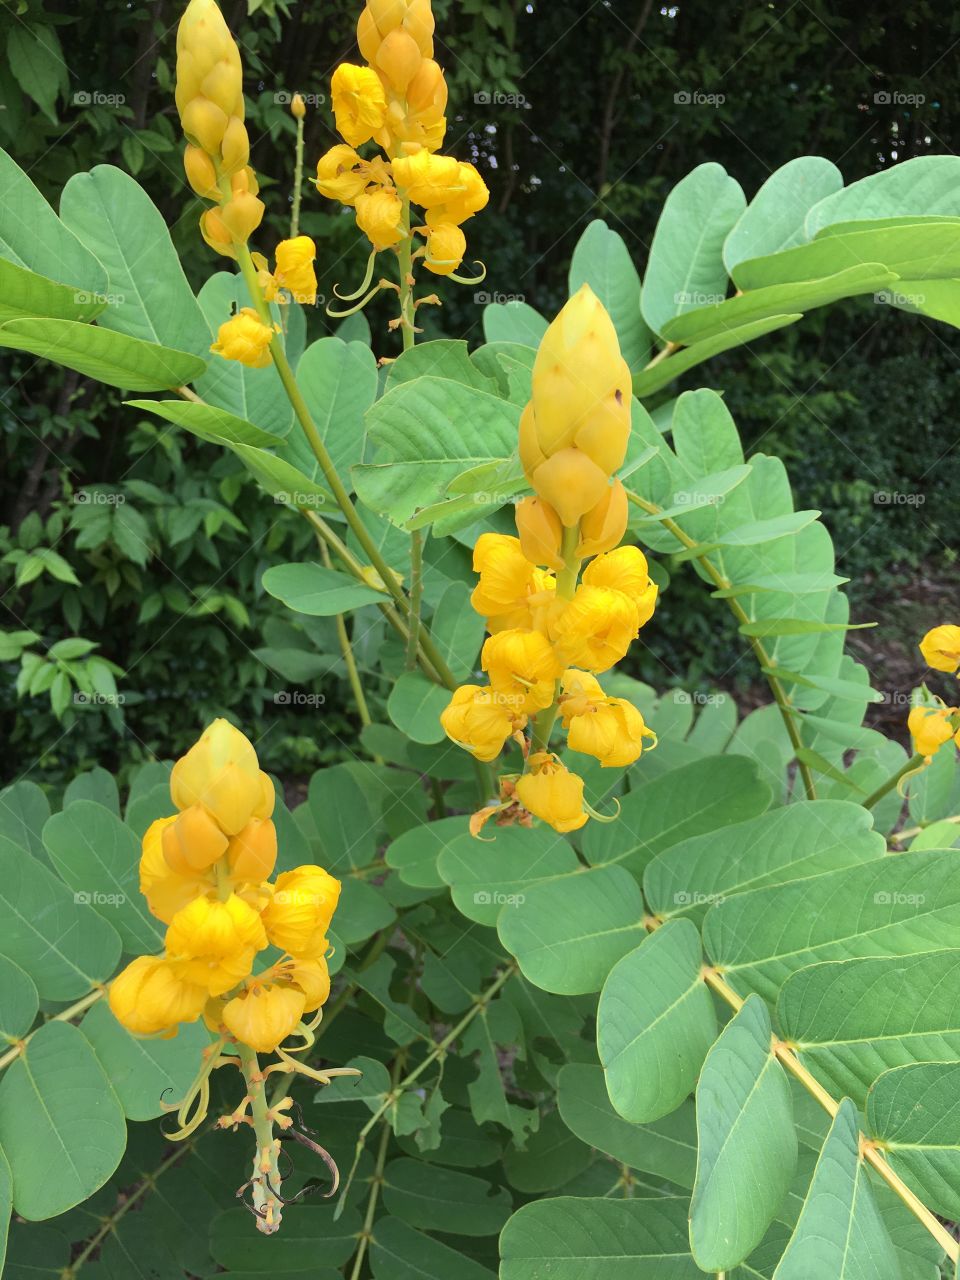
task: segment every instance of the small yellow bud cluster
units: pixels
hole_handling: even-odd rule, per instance
[[[271,884],[278,851],[276,830],[271,818],[275,800],[273,783],[260,769],[255,749],[244,735],[224,720],[215,720],[172,770],[171,796],[178,813],[154,821],[143,838],[139,885],[152,914],[167,925],[164,954],[139,956],[113,981],[108,998],[115,1017],[135,1035],[171,1037],[182,1023],[195,1021],[202,1015],[211,1030],[260,1052],[272,1052],[297,1028],[305,1014],[319,1009],[330,993],[327,932],[339,898],[340,883],[318,866],[308,865],[283,873]],[[265,971],[252,976],[256,955],[272,943],[285,954]]]
[[[915,752],[930,761],[940,748],[953,739],[960,748],[960,708],[947,706],[938,700],[934,705],[916,705],[908,716],[908,727],[914,741]],[[960,626],[946,624],[936,627],[925,635],[919,646],[927,665],[935,670],[951,674],[960,672]]]
[[[341,65],[332,78],[332,95],[337,128],[346,143],[335,146],[318,161],[316,186],[321,195],[355,208],[358,225],[377,252],[398,244],[410,235],[408,205],[417,205],[425,211],[425,226],[413,229],[427,241],[419,253],[432,273],[445,276],[457,271],[467,250],[462,224],[486,206],[490,193],[475,166],[436,154],[445,139],[447,90],[442,71],[432,57],[434,21],[429,0],[369,0],[358,23],[358,44],[369,66]],[[374,139],[387,158],[362,159],[354,149]]]
[[[467,685],[457,690],[441,718],[447,736],[482,761],[494,761],[510,737],[521,743],[527,763],[522,776],[501,779],[501,807],[483,812],[507,823],[533,814],[563,832],[579,829],[588,819],[581,780],[548,751],[550,731],[558,715],[571,749],[598,759],[603,767],[625,767],[639,759],[646,739],[656,740],[637,709],[624,699],[607,696],[596,677],[618,663],[655,609],[658,588],[650,578],[646,558],[636,546],[618,546],[627,527],[626,495],[620,483],[609,478],[624,458],[629,430],[630,380],[609,315],[587,287],[567,305],[545,334],[534,368],[532,400],[521,426],[521,456],[536,493],[516,508],[519,539],[489,532],[479,536],[474,553],[474,569],[480,576],[471,601],[490,631],[480,657],[490,687]]]
[[[183,161],[188,182],[197,195],[214,204],[201,215],[200,226],[205,242],[218,253],[233,258],[262,220],[265,205],[258,199],[259,185],[249,162],[250,143],[244,121],[245,110],[242,86],[242,67],[238,49],[215,0],[191,0],[178,26],[176,102],[187,143]]]

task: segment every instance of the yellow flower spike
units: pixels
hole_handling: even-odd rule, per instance
[[[189,876],[208,869],[223,856],[228,846],[228,839],[217,823],[202,805],[196,804],[185,809],[162,831],[161,842],[164,858],[170,870],[181,876]]]
[[[637,609],[639,626],[643,626],[653,615],[658,597],[658,586],[649,576],[647,560],[642,551],[634,546],[625,546],[599,555],[584,569],[582,581],[587,586],[612,588],[625,594],[632,600]]]
[[[332,79],[332,96],[337,130],[351,147],[356,147],[370,140],[384,126],[387,110],[387,103],[383,84],[373,68],[344,63],[337,68]]]
[[[271,876],[275,867],[278,854],[278,844],[276,828],[271,820],[254,817],[229,843],[227,851],[227,863],[231,878],[237,881],[263,882]]]
[[[577,548],[577,558],[583,560],[611,551],[622,541],[628,525],[628,501],[625,489],[619,479],[615,479],[597,506],[582,516],[580,524],[580,541]]]
[[[556,681],[562,670],[550,641],[539,632],[514,629],[499,632],[489,637],[483,647],[481,658],[482,669],[488,673],[492,690],[504,707],[518,716],[533,714],[551,705],[554,698]]]
[[[223,1023],[237,1040],[259,1053],[273,1052],[296,1028],[304,1012],[305,998],[303,991],[293,987],[255,981],[240,994],[226,1003],[222,1013]]]
[[[461,162],[457,164],[457,186],[444,201],[433,205],[427,209],[426,220],[430,227],[446,223],[453,223],[459,225],[468,220],[488,204],[490,196],[489,190],[479,172],[473,164]]]
[[[166,958],[142,955],[130,963],[111,983],[109,991],[109,1004],[114,1015],[123,1026],[135,1035],[173,1037],[180,1023],[197,1021],[203,1009],[208,995],[206,987],[188,980],[182,969]]]
[[[442,223],[429,229],[424,264],[432,273],[441,276],[451,276],[460,266],[466,251],[466,238],[460,227],[453,223]]]
[[[216,94],[225,112],[232,104],[235,110],[238,100],[242,107],[242,71],[238,48],[215,0],[190,0],[178,26],[177,37],[177,77],[176,96],[178,109],[182,113],[189,102],[204,90]],[[218,75],[208,79],[215,70]]]
[[[316,301],[317,281],[314,266],[316,255],[316,247],[312,238],[302,235],[281,242],[276,249],[276,269],[274,275],[277,285],[291,294],[297,303],[312,304]]]
[[[627,700],[606,695],[594,677],[584,672],[568,669],[561,679],[560,713],[571,749],[595,757],[604,768],[629,766],[641,757],[645,739],[652,739],[651,748],[656,745],[656,735],[647,728],[640,712]]]
[[[230,176],[247,168],[250,156],[250,145],[248,133],[242,120],[234,115],[229,121],[221,143],[221,169],[225,175]]]
[[[262,920],[271,943],[294,956],[316,958],[326,950],[326,935],[338,903],[341,889],[341,883],[319,866],[307,864],[277,876],[274,894],[262,913]]]
[[[391,162],[392,176],[398,188],[415,204],[427,209],[446,202],[460,193],[460,163],[453,157],[437,156],[425,149],[421,149],[411,155],[398,157]]]
[[[371,181],[369,167],[351,146],[338,144],[325,153],[317,163],[316,187],[319,193],[329,199],[337,200],[348,206],[354,205],[357,199],[367,188]]]
[[[265,210],[264,203],[248,191],[241,191],[234,194],[231,199],[221,206],[220,213],[223,222],[237,244],[244,244],[261,223]]]
[[[518,504],[514,512],[523,555],[534,564],[541,565],[558,572],[566,566],[561,552],[563,526],[555,510],[541,498],[527,497]],[[578,550],[578,559],[583,557]]]
[[[168,955],[180,963],[183,976],[191,982],[204,986],[209,995],[222,995],[250,973],[256,953],[267,946],[267,935],[258,912],[237,895],[232,893],[224,902],[208,897],[197,898],[177,913],[167,930],[165,942]]]
[[[184,154],[184,169],[189,184],[195,193],[205,199],[218,200],[221,194],[218,184],[216,169],[209,155],[200,147],[188,144]]]
[[[256,311],[252,307],[241,308],[239,313],[220,326],[217,340],[209,349],[215,354],[253,368],[264,368],[269,366],[272,359],[269,348],[276,329],[263,323]]]
[[[601,502],[608,487],[608,475],[585,454],[574,447],[559,450],[539,466],[530,478],[537,493],[555,509],[565,527],[574,528],[583,516]]]
[[[176,814],[153,822],[144,835],[139,870],[139,887],[152,914],[168,925],[175,914],[196,897],[213,889],[215,883],[212,869],[190,870],[182,874],[172,870],[163,852],[163,837],[166,830],[179,819]]]
[[[624,657],[639,629],[637,608],[629,596],[616,589],[581,584],[553,623],[552,635],[558,655],[565,665],[577,666],[593,672],[605,672]]]
[[[914,741],[916,754],[923,756],[929,761],[941,747],[955,737],[955,731],[949,718],[957,714],[957,708],[941,706],[917,706],[912,709],[908,718],[908,728]]]
[[[203,238],[207,245],[218,253],[235,260],[237,256],[236,245],[232,234],[224,221],[219,208],[212,208],[204,211],[201,215],[199,224]]]
[[[358,227],[369,239],[375,250],[379,251],[399,243],[405,236],[403,203],[394,191],[381,188],[361,194],[356,201],[356,216]]]
[[[516,796],[528,812],[546,822],[560,833],[572,832],[584,826],[590,816],[584,806],[584,780],[569,770],[550,752],[538,752],[528,761],[529,771],[516,781]]]
[[[946,624],[937,627],[928,632],[920,643],[920,650],[928,666],[936,670],[951,673],[957,672],[960,667],[960,626]]]
[[[183,810],[195,804],[203,804],[228,834],[235,834],[245,826],[251,815],[253,805],[263,801],[263,778],[255,750],[248,738],[225,719],[218,718],[209,725],[188,752],[176,762],[171,774],[171,796],[177,808]]]
[[[535,563],[524,555],[520,542],[517,538],[494,533],[484,533],[476,541],[473,556],[473,569],[481,577],[471,596],[471,603],[476,612],[485,617],[514,610],[527,594],[532,584]]]
[[[184,133],[190,143],[197,146],[208,154],[218,155],[230,118],[220,107],[202,96],[197,96],[188,103],[181,116],[181,121]]]
[[[519,729],[526,726],[527,716],[516,714],[513,708],[502,701],[493,690],[474,685],[464,685],[454,692],[450,702],[441,714],[441,725],[449,738],[480,761],[490,762],[498,757],[508,739]]]

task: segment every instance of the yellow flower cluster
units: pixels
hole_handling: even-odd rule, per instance
[[[960,748],[960,708],[947,706],[939,700],[934,704],[914,706],[908,718],[908,727],[914,741],[915,752],[930,761],[940,748],[953,739]],[[935,628],[925,635],[919,646],[922,654],[929,667],[950,674],[960,671],[960,626],[946,624]]]
[[[252,261],[257,271],[259,287],[266,302],[286,303],[292,298],[295,302],[312,304],[316,300],[317,282],[315,271],[316,248],[313,240],[306,236],[282,241],[277,247],[275,271],[271,273],[266,258],[258,253],[252,254]],[[213,353],[253,368],[265,368],[271,363],[270,345],[280,326],[267,324],[252,307],[245,307],[219,327],[218,340],[210,347]]]
[[[183,162],[188,182],[197,195],[213,204],[201,214],[200,227],[206,243],[218,253],[233,258],[262,220],[265,205],[258,199],[259,185],[249,162],[250,144],[244,121],[245,110],[242,86],[242,69],[239,51],[215,0],[191,0],[178,26],[176,102],[187,144]]]
[[[305,865],[270,879],[277,860],[277,834],[271,818],[275,799],[272,781],[261,771],[254,747],[242,733],[222,719],[214,721],[171,772],[171,796],[178,813],[155,821],[144,835],[139,884],[151,912],[167,926],[164,954],[137,957],[110,985],[109,1004],[117,1019],[135,1035],[171,1037],[180,1024],[203,1018],[211,1030],[262,1052],[273,1052],[301,1023],[304,1015],[320,1009],[330,993],[327,932],[340,895],[340,883],[318,866]],[[272,944],[284,955],[258,975],[252,975],[256,954]]]
[[[429,0],[368,0],[358,23],[358,45],[369,66],[342,64],[334,74],[331,87],[337,130],[345,141],[333,147],[318,161],[316,185],[321,195],[355,208],[357,224],[377,252],[399,244],[411,235],[409,207],[413,204],[425,210],[425,226],[412,229],[426,239],[425,247],[417,251],[430,271],[441,276],[456,272],[467,250],[462,224],[487,205],[490,193],[475,166],[436,154],[445,139],[447,90],[443,74],[433,57],[434,20]],[[363,160],[355,149],[374,139],[385,155]]]
[[[471,604],[485,619],[489,634],[480,657],[490,685],[458,688],[441,718],[447,736],[482,761],[494,761],[510,737],[520,742],[527,762],[523,775],[501,780],[500,821],[523,820],[524,813],[543,819],[559,831],[576,830],[588,820],[582,781],[549,752],[549,735],[558,716],[571,749],[597,758],[603,767],[625,767],[640,758],[646,739],[655,739],[638,710],[625,699],[607,696],[596,677],[619,662],[656,607],[657,591],[643,553],[635,546],[618,547],[627,526],[627,497],[620,482],[609,479],[624,459],[630,427],[631,383],[612,322],[596,296],[585,286],[566,306],[545,334],[533,369],[532,396],[519,428],[521,458],[536,495],[519,503],[516,514],[519,538],[483,533],[475,546],[474,569],[480,574]]]

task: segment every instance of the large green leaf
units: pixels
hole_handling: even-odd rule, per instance
[[[88,322],[101,313],[107,304],[105,300],[92,294],[54,281],[30,271],[4,258],[0,258],[0,324],[12,319],[33,316],[44,316],[74,321]]]
[[[79,998],[111,976],[119,958],[122,943],[115,929],[88,906],[75,901],[73,893],[40,862],[25,856],[21,848],[4,838],[0,838],[0,953],[16,963],[33,979],[41,998],[48,1000],[69,1000]]]
[[[739,184],[718,164],[712,162],[699,165],[675,186],[665,202],[651,248],[642,293],[642,317],[653,331],[661,334],[668,321],[685,312],[722,301],[728,291],[728,280],[722,254],[725,239],[744,211],[746,201]]]
[[[499,829],[493,842],[480,842],[467,832],[462,821],[448,820],[450,834],[440,852],[436,867],[440,879],[450,886],[454,904],[463,915],[479,924],[495,926],[503,908],[522,906],[531,885],[558,879],[564,880],[577,873],[580,865],[570,842],[545,825],[530,830],[514,827]]]
[[[0,1081],[0,1144],[7,1156],[14,1176],[13,1203],[18,1214],[33,1221],[56,1216],[89,1197],[111,1176],[122,1155],[127,1137],[122,1108],[108,1078],[82,1033],[68,1023],[52,1021],[40,1028]]]
[[[0,1273],[3,1272],[7,1249],[8,1232],[12,1208],[12,1174],[7,1160],[2,1148],[0,1146]]]
[[[32,1025],[39,1009],[39,998],[36,985],[27,973],[11,960],[0,953],[0,1041],[15,1043],[25,1035]]]
[[[843,188],[842,174],[832,162],[820,156],[801,156],[776,169],[761,187],[729,235],[724,245],[724,260],[728,271],[733,274],[734,268],[742,261],[780,252],[806,240],[804,225],[806,215],[813,206]]]
[[[258,1233],[253,1215],[242,1209],[227,1209],[213,1220],[210,1230],[210,1250],[215,1260],[226,1268],[270,1277],[314,1268],[319,1256],[325,1266],[335,1268],[346,1262],[354,1251],[360,1224],[358,1213],[349,1208],[334,1222],[332,1206],[295,1205],[284,1207],[282,1229],[272,1237]]]
[[[315,821],[320,856],[317,860],[338,876],[352,868],[362,868],[373,862],[376,853],[379,815],[376,799],[369,786],[364,786],[346,766],[341,765],[317,771],[310,780],[308,802]]]
[[[180,400],[165,401],[151,400],[132,400],[126,402],[129,406],[153,413],[163,419],[181,427],[206,441],[229,446],[240,444],[260,449],[273,447],[282,439],[225,410],[202,403]]]
[[[76,173],[67,183],[61,196],[60,219],[107,268],[109,308],[98,323],[149,343],[192,353],[207,360],[211,341],[209,329],[184,274],[163,217],[143,188],[122,170],[110,165],[99,165],[87,173]]]
[[[36,783],[26,780],[21,780],[0,791],[0,834],[35,856],[45,859],[46,855],[42,840],[42,829],[51,812],[49,800],[46,795]]]
[[[589,285],[609,313],[617,331],[621,351],[632,373],[638,373],[650,356],[651,335],[640,309],[641,281],[622,237],[601,219],[595,219],[584,230],[573,253],[569,274],[569,291],[572,297],[585,283]]]
[[[813,965],[794,974],[782,988],[776,1012],[785,1037],[795,1045],[805,1065],[835,1093],[848,1095],[862,1105],[872,1081],[884,1070],[916,1062],[949,1061],[960,1057],[960,950],[947,950],[910,955],[849,960]]]
[[[885,1071],[873,1085],[867,1098],[866,1115],[868,1133],[880,1143],[884,1157],[924,1202],[943,1217],[956,1221],[960,1214],[960,1126],[958,1120],[960,1089],[960,1062],[916,1063]]]
[[[637,1123],[653,1121],[675,1110],[692,1090],[718,1030],[713,999],[703,980],[700,935],[689,921],[673,921],[658,929],[613,967],[602,989],[597,1016],[597,1043],[611,1101],[622,1117]]]
[[[103,295],[107,288],[107,274],[103,265],[63,224],[25,173],[6,152],[0,149],[0,208],[2,215],[0,226],[0,256],[49,279],[95,295]]]
[[[444,733],[439,717],[450,701],[450,691],[430,681],[418,671],[409,671],[403,673],[392,687],[386,707],[391,720],[412,742],[429,745],[444,741]]]
[[[548,326],[547,320],[524,300],[512,299],[505,302],[492,302],[483,309],[483,330],[486,343],[504,342],[517,343],[534,348],[538,346]]]
[[[339,474],[344,477],[352,465],[363,462],[365,446],[364,416],[376,398],[378,386],[377,365],[370,347],[362,342],[347,343],[336,337],[327,337],[310,344],[297,365],[297,380],[318,432]],[[285,445],[280,448],[280,455],[314,480],[322,482],[322,474],[304,433],[298,427],[287,436]]]
[[[467,1174],[440,1169],[418,1160],[400,1158],[389,1163],[384,1172],[383,1198],[386,1209],[413,1227],[468,1236],[480,1236],[498,1234],[513,1209],[509,1192],[504,1188],[495,1189],[490,1183]]]
[[[431,1237],[424,1234],[397,1218],[383,1217],[376,1221],[370,1247],[371,1269],[376,1280],[447,1280],[455,1274],[459,1280],[494,1280],[494,1273],[466,1255]]]
[[[418,888],[443,889],[445,882],[438,868],[438,859],[442,851],[459,837],[465,837],[472,840],[467,829],[467,818],[462,816],[446,818],[406,832],[390,844],[386,851],[385,859],[388,866],[396,869],[403,883]]]
[[[721,353],[748,344],[777,330],[795,323],[802,318],[802,312],[787,312],[749,322],[722,332],[686,347],[656,364],[652,364],[633,377],[633,391],[637,397],[646,398],[667,386],[682,374]]]
[[[385,600],[384,594],[348,575],[311,562],[275,566],[262,576],[264,589],[296,612],[318,617],[327,617],[347,612],[360,606]]]
[[[691,1207],[691,1244],[694,1257],[704,1271],[727,1271],[742,1261],[761,1243],[791,1184],[796,1169],[798,1148],[790,1085],[771,1047],[772,1028],[765,1004],[752,995],[726,1027],[708,1054],[697,1085],[698,1162],[697,1177]]]
[[[814,1277],[828,1277],[832,1280],[902,1280],[900,1265],[889,1235],[878,1210],[860,1156],[856,1107],[846,1098],[841,1105],[825,1142],[796,1229],[775,1272],[775,1280],[810,1280]]]
[[[960,216],[960,158],[954,155],[931,155],[916,157],[891,166],[827,195],[811,208],[805,220],[805,238],[810,239],[831,224],[917,215]]]
[[[205,361],[187,352],[161,346],[93,325],[67,320],[42,318],[23,318],[0,325],[0,345],[29,352],[113,386],[135,391],[169,390],[192,382],[204,372]]]
[[[74,901],[98,913],[116,929],[127,952],[134,954],[158,951],[162,945],[163,931],[149,911],[139,889],[140,842],[131,829],[105,807],[90,800],[77,800],[48,821],[44,829],[43,838],[55,868],[74,893]]]
[[[485,636],[484,620],[470,606],[470,589],[466,584],[454,582],[448,587],[438,604],[430,624],[431,636],[440,653],[458,680],[465,680],[476,669],[479,652]]]

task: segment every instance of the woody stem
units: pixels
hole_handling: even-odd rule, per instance
[[[269,1105],[263,1077],[255,1051],[241,1042],[238,1047],[241,1068],[251,1102],[251,1111],[256,1142],[251,1180],[253,1205],[257,1213],[257,1229],[264,1234],[274,1234],[280,1227],[282,1207],[278,1196],[281,1182],[278,1159],[280,1144],[273,1134],[273,1125],[268,1116]]]

